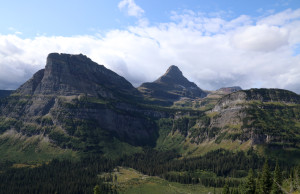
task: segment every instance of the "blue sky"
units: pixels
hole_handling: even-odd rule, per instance
[[[60,52],[76,54],[83,53],[98,63],[102,64],[128,79],[135,87],[144,82],[154,80],[164,73],[170,65],[177,65],[183,72],[185,76],[203,89],[212,90],[228,86],[238,85],[246,89],[254,87],[279,88],[287,89],[300,93],[300,0],[213,0],[209,1],[199,0],[150,0],[68,0],[60,1],[56,0],[48,1],[28,0],[26,1],[9,1],[1,2],[0,11],[0,89],[15,89],[31,77],[37,70],[44,68],[47,55],[52,52]]]
[[[135,25],[137,21],[137,17],[128,16],[125,11],[121,11],[118,7],[120,0],[66,0],[62,1],[58,0],[47,1],[43,0],[30,0],[26,1],[6,1],[1,3],[0,12],[0,17],[7,19],[2,19],[0,25],[0,34],[10,34],[13,32],[22,32],[21,36],[31,38],[38,35],[59,36],[66,36],[94,34],[114,29],[125,29],[131,25]],[[135,4],[142,8],[144,11],[143,17],[147,18],[150,24],[154,25],[158,23],[169,22],[173,11],[182,12],[185,10],[192,10],[195,12],[201,12],[207,14],[219,14],[223,16],[227,19],[231,19],[243,15],[247,15],[256,17],[282,11],[289,8],[300,8],[300,0],[233,0],[213,0],[209,1],[205,0],[153,0],[149,1],[145,0],[135,0]]]

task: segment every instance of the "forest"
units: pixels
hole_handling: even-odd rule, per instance
[[[200,184],[209,187],[223,188],[223,193],[284,193],[281,189],[282,181],[286,179],[290,180],[292,184],[291,189],[297,190],[299,186],[299,180],[300,168],[276,161],[260,157],[252,150],[246,152],[238,152],[234,153],[223,149],[216,150],[208,153],[206,155],[194,158],[180,158],[180,155],[174,151],[161,152],[150,148],[144,148],[143,152],[130,155],[125,155],[113,160],[105,158],[101,156],[87,156],[79,161],[61,160],[55,159],[48,163],[44,163],[33,167],[13,168],[12,163],[8,162],[2,162],[0,166],[0,193],[94,193],[118,193],[118,189],[111,183],[115,177],[111,176],[103,178],[98,175],[102,173],[109,173],[120,166],[133,168],[147,175],[153,176],[157,176],[172,182],[178,182],[184,184]]]

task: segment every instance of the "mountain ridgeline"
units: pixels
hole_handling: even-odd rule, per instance
[[[300,130],[300,96],[290,91],[278,89],[257,89],[243,90],[239,87],[222,88],[215,93],[207,93],[184,77],[178,67],[172,65],[166,73],[155,81],[150,83],[144,83],[138,88],[133,87],[126,79],[83,55],[76,55],[52,53],[48,55],[45,69],[39,71],[29,80],[10,95],[0,100],[0,146],[7,148],[16,154],[1,153],[8,160],[19,160],[22,155],[31,155],[23,160],[47,160],[57,157],[79,156],[86,153],[99,153],[110,157],[122,154],[141,152],[141,146],[149,146],[158,150],[175,150],[184,156],[198,156],[212,150],[226,147],[232,150],[247,150],[261,147],[266,150],[271,148],[276,150],[293,149],[299,154]],[[188,102],[185,108],[172,107],[178,101]]]

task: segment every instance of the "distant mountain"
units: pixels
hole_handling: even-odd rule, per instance
[[[4,98],[8,96],[13,92],[15,91],[13,90],[0,90],[0,98]]]
[[[242,88],[238,86],[234,86],[230,87],[223,87],[217,90],[219,92],[230,93],[242,90]]]
[[[174,101],[178,100],[182,97],[193,98],[201,98],[206,97],[207,93],[200,89],[195,83],[191,82],[186,78],[184,77],[182,73],[177,66],[172,65],[168,69],[165,74],[153,82],[147,82],[142,84],[138,89],[140,91],[146,96],[151,98],[164,100],[167,101]]]

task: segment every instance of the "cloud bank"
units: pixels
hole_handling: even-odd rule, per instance
[[[169,22],[152,25],[141,25],[131,26],[124,30],[112,30],[104,34],[91,36],[86,35],[69,37],[57,36],[40,36],[30,39],[21,38],[17,34],[7,35],[0,35],[0,89],[14,89],[31,77],[33,73],[44,67],[48,53],[59,52],[77,54],[82,53],[101,64],[123,76],[136,86],[139,86],[142,82],[153,81],[163,74],[170,65],[177,65],[186,77],[203,89],[213,90],[226,86],[238,85],[245,89],[255,87],[282,88],[291,90],[300,93],[300,57],[299,53],[300,37],[300,9],[294,10],[289,9],[282,12],[258,18],[242,15],[229,21],[219,16],[211,16],[201,13],[197,13],[187,10],[181,13],[174,12]],[[120,9],[127,8],[129,13],[137,17],[144,13],[132,0],[124,0],[119,5]]]

